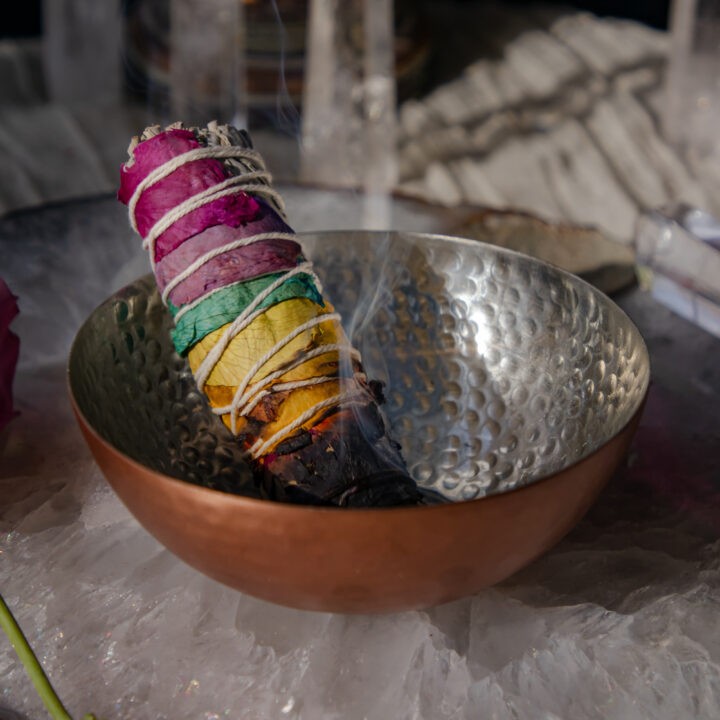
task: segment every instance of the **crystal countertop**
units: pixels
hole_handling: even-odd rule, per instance
[[[371,718],[477,718],[667,719],[720,717],[720,543],[720,439],[716,431],[720,376],[717,360],[720,342],[665,310],[637,288],[615,297],[643,331],[651,353],[653,381],[642,423],[628,461],[577,528],[552,551],[499,586],[469,598],[425,611],[375,616],[351,616],[304,612],[276,606],[225,588],[181,563],[138,525],[104,482],[73,420],[65,384],[65,365],[71,339],[90,310],[112,291],[147,271],[146,258],[130,232],[123,209],[108,197],[49,207],[0,219],[0,251],[4,276],[19,299],[20,313],[12,327],[21,339],[21,354],[14,390],[19,415],[10,425],[0,472],[0,587],[72,715],[92,711],[105,718]],[[297,229],[309,229],[319,216],[331,227],[360,221],[360,198],[351,195],[342,202],[327,192],[301,190],[285,194]],[[40,705],[8,644],[0,644],[0,717],[40,717]],[[406,229],[437,230],[437,217],[413,209],[396,211],[393,218]]]

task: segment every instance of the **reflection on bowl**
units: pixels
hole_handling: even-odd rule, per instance
[[[70,391],[81,427],[98,462],[116,492],[143,525],[178,556],[210,576],[253,595],[291,606],[322,610],[370,612],[429,606],[469,594],[503,579],[552,546],[577,522],[621,461],[636,427],[649,381],[648,353],[637,329],[617,306],[582,280],[531,258],[477,242],[432,235],[354,231],[299,236],[362,357],[369,376],[386,382],[387,414],[414,478],[452,502],[431,507],[366,510],[332,509],[285,505],[254,497],[254,484],[237,446],[198,392],[185,362],[174,354],[169,335],[170,321],[148,275],[117,293],[96,310],[79,331],[69,359]]]

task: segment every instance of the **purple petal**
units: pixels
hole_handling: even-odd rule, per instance
[[[176,286],[170,295],[170,299],[176,307],[189,302],[210,290],[238,281],[294,267],[302,256],[300,247],[295,241],[274,239],[241,247],[211,260],[187,279]],[[214,249],[241,238],[268,232],[293,232],[264,202],[258,201],[261,209],[258,217],[237,229],[224,226],[214,226],[189,239],[161,260],[156,267],[156,278],[161,292],[170,281],[199,257]]]
[[[18,312],[16,298],[10,291],[4,281],[0,277],[0,431],[6,426],[14,415],[13,409],[12,384],[19,353],[19,337],[9,330],[9,325]]]

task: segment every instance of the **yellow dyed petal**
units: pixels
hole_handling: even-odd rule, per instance
[[[332,351],[306,361],[275,379],[272,383],[260,387],[257,389],[267,390],[279,384],[324,376],[336,377],[338,369],[337,351]],[[210,402],[212,407],[224,407],[231,404],[238,386],[212,385],[206,385],[205,392]]]
[[[215,386],[205,386],[205,393],[210,403],[211,407],[215,408],[228,406],[232,402],[237,386],[224,386],[219,385]]]
[[[314,318],[332,311],[332,307],[328,305],[324,309],[309,300],[294,298],[271,307],[234,338],[208,378],[207,385],[237,386],[260,358],[297,327]],[[262,366],[252,380],[257,381],[309,349],[324,344],[336,343],[344,339],[344,334],[337,321],[329,320],[303,332],[280,350]],[[206,336],[189,351],[188,358],[192,371],[196,372],[202,361],[219,340],[227,325]]]

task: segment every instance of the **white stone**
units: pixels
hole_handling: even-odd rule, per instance
[[[438,162],[433,162],[427,168],[424,179],[428,197],[432,197],[436,202],[452,206],[458,204],[462,201],[463,197],[461,189],[448,168]]]
[[[617,181],[612,170],[603,156],[594,145],[586,130],[577,121],[567,120],[548,137],[549,143],[543,143],[544,162],[548,175],[548,183],[553,189],[553,195],[560,207],[563,217],[576,222],[594,225],[604,230],[614,237],[627,243],[631,240],[637,215],[637,208]]]
[[[614,99],[607,100],[603,99],[596,104],[586,124],[594,139],[617,173],[629,195],[642,207],[646,208],[659,206],[668,201],[668,195],[649,158],[638,143],[638,139],[628,126],[625,115],[616,106]]]
[[[598,36],[598,26],[600,21],[588,14],[578,14],[563,16],[551,26],[550,30],[556,36],[581,58],[584,63],[592,70],[604,76],[609,76],[620,66],[620,62]]]
[[[488,183],[503,200],[502,206],[535,212],[548,219],[560,219],[563,213],[556,202],[543,165],[540,150],[541,144],[535,136],[525,137],[512,137],[499,145],[493,154],[477,160],[475,175],[482,174]]]
[[[510,66],[504,63],[500,63],[494,67],[495,75],[495,80],[504,103],[507,106],[512,106],[522,102],[532,89],[524,79],[512,70]]]
[[[473,204],[501,207],[508,205],[507,200],[489,179],[480,163],[470,158],[464,158],[453,163],[453,170],[461,187],[465,200]]]
[[[491,61],[481,60],[469,66],[466,70],[465,75],[471,85],[467,90],[475,96],[475,103],[479,113],[490,113],[502,109],[502,98],[494,79],[494,75]]]
[[[388,192],[398,181],[397,143],[396,82],[393,71],[392,4],[387,0],[374,0],[361,4],[333,2],[329,0],[313,0],[309,7],[308,48],[303,95],[302,152],[301,175],[306,182],[362,188],[371,192]],[[357,42],[348,42],[348,37],[354,37]]]
[[[529,90],[529,97],[535,99],[547,99],[559,91],[562,85],[583,72],[583,68],[575,56],[548,34],[540,31],[528,31],[508,46],[505,55],[505,60],[515,73],[523,78]]]

